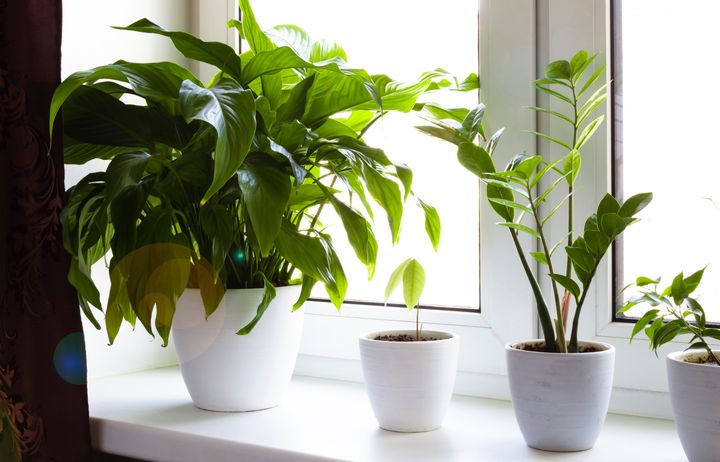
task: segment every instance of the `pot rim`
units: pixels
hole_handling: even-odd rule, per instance
[[[684,365],[690,367],[701,367],[712,368],[720,371],[720,367],[715,365],[707,364],[701,364],[684,361],[684,359],[691,355],[698,354],[706,353],[705,350],[692,349],[694,350],[687,350],[677,351],[669,353],[666,357],[668,361],[672,361],[674,363]],[[720,354],[720,349],[712,349],[713,353]]]
[[[544,339],[529,339],[506,344],[504,349],[508,352],[512,352],[516,354],[522,354],[533,355],[537,357],[568,357],[578,355],[582,355],[582,357],[594,357],[614,354],[616,349],[613,345],[605,342],[579,340],[578,344],[595,346],[603,349],[599,351],[580,353],[564,353],[531,351],[519,349],[515,346],[521,343],[531,343],[544,342]]]
[[[413,329],[392,329],[390,330],[372,331],[359,337],[359,341],[377,345],[381,344],[388,345],[415,345],[415,347],[419,347],[421,345],[435,345],[448,343],[458,341],[459,335],[449,331],[431,330],[423,330],[421,334],[439,334],[448,337],[432,341],[427,341],[397,342],[377,340],[374,337],[385,334],[404,334],[415,335],[416,331]]]

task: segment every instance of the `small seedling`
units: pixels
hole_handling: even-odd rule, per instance
[[[705,269],[704,268],[685,278],[683,273],[678,274],[670,285],[663,290],[659,291],[660,278],[655,279],[642,276],[637,278],[635,284],[627,287],[636,286],[639,290],[639,294],[630,298],[626,304],[618,312],[623,313],[635,306],[641,304],[647,304],[652,307],[636,322],[630,341],[643,329],[650,341],[650,348],[657,354],[658,348],[674,339],[677,335],[691,335],[688,349],[704,349],[709,355],[706,362],[720,365],[720,358],[713,353],[707,340],[712,339],[720,340],[720,329],[708,327],[704,310],[696,298],[691,297],[692,293],[696,290],[700,283]]]
[[[421,332],[419,320],[419,300],[424,288],[425,282],[425,271],[421,264],[413,258],[409,258],[403,262],[392,272],[385,291],[385,300],[386,302],[402,281],[404,301],[409,310],[416,309],[416,340],[420,342],[420,334]]]

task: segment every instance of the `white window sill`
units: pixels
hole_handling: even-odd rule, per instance
[[[680,461],[686,460],[671,421],[609,414],[602,434],[594,449],[580,453],[556,454],[533,450],[526,446],[516,425],[510,402],[455,396],[442,428],[433,432],[414,434],[393,433],[378,428],[362,384],[303,377],[294,377],[285,404],[273,409],[247,413],[217,413],[199,410],[193,406],[177,366],[95,380],[89,384],[90,409],[93,445],[98,451],[152,461],[295,461],[354,460],[378,462],[387,461],[524,461],[546,459],[569,461]]]

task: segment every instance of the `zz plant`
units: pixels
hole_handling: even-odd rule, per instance
[[[564,106],[563,111],[535,106],[531,109],[550,116],[566,125],[567,140],[558,135],[533,132],[538,138],[550,141],[565,153],[559,158],[523,153],[516,155],[504,169],[498,168],[493,155],[503,130],[487,138],[481,124],[486,107],[482,104],[470,111],[432,109],[425,112],[432,125],[417,127],[423,132],[456,144],[458,161],[467,169],[479,177],[486,186],[486,196],[493,210],[501,219],[499,225],[507,228],[533,292],[545,343],[545,350],[549,352],[578,352],[578,329],[581,311],[600,262],[612,243],[628,226],[637,221],[636,214],[650,202],[653,195],[646,193],[630,197],[622,204],[611,195],[606,195],[580,231],[576,230],[573,197],[582,162],[582,150],[604,120],[602,116],[591,118],[606,99],[606,84],[590,93],[603,71],[603,66],[588,76],[587,70],[596,58],[581,50],[569,61],[562,60],[550,63],[546,68],[544,77],[534,82],[535,87]],[[563,208],[567,211],[567,236],[555,243],[548,242],[546,230],[549,221]],[[542,271],[549,276],[553,305],[548,304],[529,260],[536,260]],[[528,234],[539,242],[540,251],[526,252],[520,240],[520,234]],[[568,322],[571,297],[576,303],[571,327]],[[558,260],[552,257],[565,251],[564,268],[558,268]],[[562,195],[557,193],[564,188]]]
[[[250,46],[241,55],[223,43],[203,41],[186,32],[168,31],[145,19],[117,29],[166,36],[187,59],[209,64],[219,69],[212,81],[204,85],[189,69],[170,62],[136,63],[121,61],[71,75],[56,89],[51,107],[51,128],[61,107],[64,113],[65,161],[77,165],[96,159],[110,160],[106,171],[89,174],[69,191],[69,202],[62,215],[65,246],[73,257],[68,277],[77,290],[82,311],[99,328],[90,306],[102,309],[99,292],[91,278],[91,266],[108,253],[111,287],[104,318],[111,344],[124,320],[135,326],[137,318],[151,335],[153,314],[158,335],[167,343],[176,302],[187,286],[200,289],[207,317],[216,309],[225,289],[266,287],[265,294],[254,319],[237,333],[247,334],[259,320],[275,294],[274,287],[297,283],[303,284],[295,310],[307,300],[315,283],[323,283],[331,301],[339,308],[347,290],[346,274],[322,219],[329,209],[338,215],[358,259],[367,266],[369,277],[374,273],[378,250],[372,222],[375,212],[369,203],[376,202],[387,219],[393,243],[399,238],[404,205],[412,194],[412,171],[405,165],[393,163],[384,152],[363,142],[363,134],[388,111],[410,112],[422,94],[443,88],[470,90],[477,88],[477,75],[460,82],[441,70],[424,73],[416,82],[406,84],[348,66],[346,52],[335,43],[314,40],[298,26],[278,26],[265,33],[260,27],[247,0],[240,0],[243,22],[231,21]],[[435,209],[414,197],[424,212],[429,238],[437,246],[439,219]]]
[[[686,277],[681,273],[674,277],[672,283],[662,290],[658,289],[661,280],[647,277],[638,277],[634,285],[638,291],[637,295],[631,297],[618,312],[623,313],[640,304],[650,305],[650,309],[645,312],[635,324],[631,336],[631,340],[643,330],[650,341],[650,348],[657,354],[658,348],[674,339],[679,335],[690,335],[688,349],[701,349],[708,353],[707,362],[720,366],[720,358],[712,350],[708,342],[709,339],[720,340],[720,329],[714,328],[707,325],[705,312],[697,298],[691,297],[701,282],[704,272],[704,268]]]

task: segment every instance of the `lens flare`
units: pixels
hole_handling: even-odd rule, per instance
[[[247,256],[246,251],[242,249],[237,248],[232,250],[231,254],[232,258],[236,263],[241,264],[245,264],[247,261]]]
[[[64,337],[58,344],[55,349],[53,359],[55,368],[62,379],[71,384],[76,385],[82,385],[87,383],[87,366],[86,362],[84,337],[82,332],[75,332]]]

